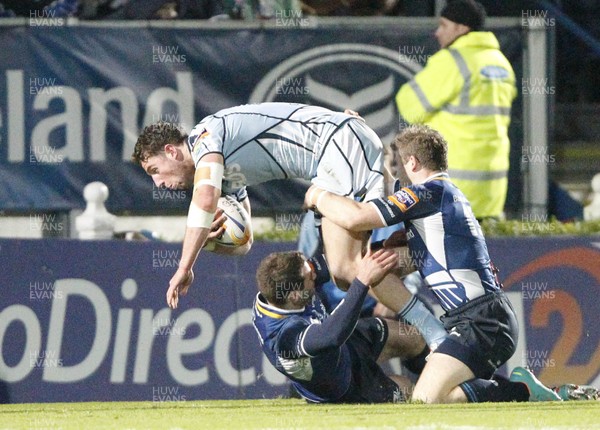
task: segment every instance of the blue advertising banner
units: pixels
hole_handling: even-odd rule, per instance
[[[19,211],[65,210],[85,207],[81,192],[87,183],[98,180],[106,183],[111,191],[107,206],[111,212],[184,212],[187,199],[163,199],[143,171],[129,161],[138,133],[144,125],[160,120],[181,123],[189,130],[203,117],[220,109],[249,102],[288,101],[320,105],[334,109],[351,108],[360,112],[385,143],[390,142],[400,124],[393,98],[399,87],[417,71],[438,48],[433,34],[434,20],[419,25],[407,20],[348,20],[345,25],[309,24],[261,26],[203,26],[199,23],[181,27],[83,23],[71,26],[63,22],[44,22],[33,19],[22,25],[0,25],[0,123],[0,210]],[[302,185],[292,182],[279,182],[250,189],[255,214],[275,210],[285,212],[298,211],[303,197]],[[522,72],[522,28],[518,26],[494,27],[504,51],[520,77]],[[514,124],[520,124],[520,99],[514,106]],[[513,147],[520,148],[521,137],[518,132]]]
[[[582,238],[541,238],[501,239],[488,240],[491,258],[495,260],[501,269],[501,278],[507,291],[514,297],[520,297],[524,320],[520,338],[522,357],[516,357],[533,370],[547,385],[557,385],[567,382],[600,384],[600,333],[596,328],[600,303],[596,298],[600,293],[600,237]]]
[[[5,266],[0,287],[0,380],[10,402],[37,402],[115,400],[173,401],[178,400],[275,397],[287,393],[285,381],[263,357],[251,321],[251,306],[256,290],[254,275],[259,261],[269,252],[280,249],[290,249],[290,245],[257,246],[248,257],[240,258],[203,254],[195,270],[196,282],[176,311],[166,307],[165,292],[180,259],[180,247],[161,243],[85,242],[62,240],[32,240],[28,241],[0,241],[0,255]]]
[[[294,243],[256,243],[246,257],[226,257],[203,252],[195,268],[196,281],[175,311],[167,308],[165,298],[167,286],[180,258],[180,246],[154,242],[87,242],[55,240],[0,240],[0,257],[4,263],[0,288],[0,400],[11,403],[110,400],[175,401],[207,399],[271,398],[289,393],[286,382],[263,357],[256,334],[251,325],[251,306],[256,290],[254,275],[260,260],[270,252],[294,249]],[[528,365],[548,386],[568,382],[600,385],[600,334],[596,328],[600,304],[595,298],[600,294],[600,240],[584,238],[544,238],[540,239],[494,239],[488,241],[490,254],[500,268],[502,280],[520,317],[521,329],[518,354],[511,360],[512,365]]]

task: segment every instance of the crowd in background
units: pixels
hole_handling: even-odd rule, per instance
[[[3,16],[28,16],[36,11],[52,10],[56,17],[76,16],[83,19],[234,19],[268,19],[274,16],[276,11],[297,12],[306,15],[329,16],[371,16],[375,15],[434,16],[436,0],[1,0],[0,7]],[[535,8],[537,2],[533,0],[518,1],[514,0],[507,0],[502,2],[488,1],[481,1],[490,16],[520,15],[522,10]],[[595,7],[595,2],[578,2],[576,7],[586,9]]]
[[[403,2],[399,0],[346,0],[342,1],[306,0],[139,0],[33,0],[27,1],[3,0],[3,16],[29,16],[32,11],[54,10],[60,17],[77,16],[83,19],[268,19],[274,17],[277,11],[307,15],[332,16],[340,16],[399,15],[403,14],[414,15],[433,15],[434,0]]]

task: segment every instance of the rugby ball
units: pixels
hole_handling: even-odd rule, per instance
[[[236,247],[244,245],[249,241],[252,235],[251,222],[250,216],[241,203],[231,196],[226,196],[219,198],[217,207],[223,210],[227,219],[223,225],[225,230],[221,236],[214,241],[223,246]]]

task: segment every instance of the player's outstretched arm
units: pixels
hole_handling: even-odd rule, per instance
[[[385,226],[376,209],[372,204],[357,202],[349,198],[331,193],[321,189],[313,185],[308,190],[305,196],[305,207],[310,208],[317,209],[320,213],[334,223],[348,230],[355,231],[364,231]]]
[[[398,262],[397,252],[382,249],[373,253],[369,252],[361,261],[357,276],[350,286],[344,299],[321,324],[312,324],[306,329],[300,346],[302,354],[313,356],[330,349],[340,347],[352,333],[360,315],[364,300],[370,287],[377,285],[381,280]]]
[[[197,165],[194,180],[194,189],[188,215],[187,227],[183,242],[182,254],[178,269],[170,281],[166,296],[169,307],[176,308],[178,304],[179,295],[185,295],[194,279],[193,266],[201,250],[209,236],[214,222],[217,205],[221,192],[221,185],[223,173],[223,157],[219,154],[210,153],[203,157]]]

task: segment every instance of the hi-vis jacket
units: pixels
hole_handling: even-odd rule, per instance
[[[470,32],[458,38],[446,49],[442,49],[432,56],[423,70],[416,74],[413,79],[402,86],[396,96],[396,102],[401,115],[408,123],[423,123],[439,131],[448,142],[448,155],[449,173],[453,181],[463,192],[470,202],[477,218],[502,215],[507,192],[510,142],[507,134],[510,121],[511,104],[517,93],[514,72],[509,62],[500,50],[498,41],[492,32]]]

